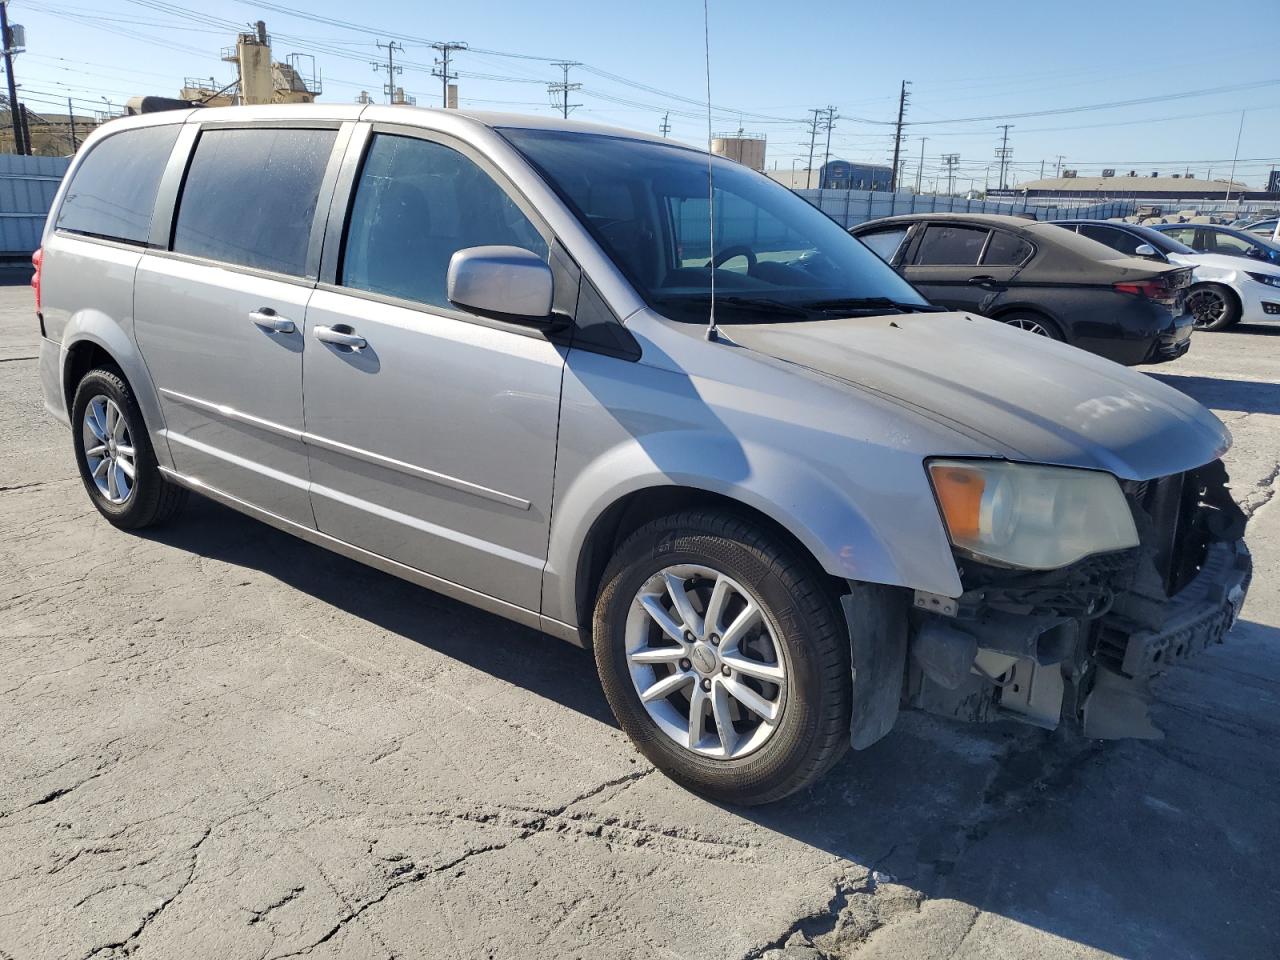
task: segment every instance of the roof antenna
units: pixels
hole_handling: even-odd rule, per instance
[[[715,245],[713,168],[712,161],[712,126],[711,71],[709,45],[709,0],[703,0],[704,12],[704,41],[706,72],[707,110],[707,148],[708,202],[710,258],[708,265],[710,278],[710,300],[709,323],[706,333],[706,340],[715,341],[719,338],[715,314]]]

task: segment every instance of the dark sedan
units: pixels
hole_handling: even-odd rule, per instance
[[[1189,349],[1193,320],[1185,311],[1185,292],[1191,281],[1191,269],[1130,256],[1052,224],[1001,215],[925,214],[880,219],[853,227],[850,232],[888,262],[935,304],[979,313],[1043,336],[1059,339],[1126,365],[1161,362],[1178,358]]]

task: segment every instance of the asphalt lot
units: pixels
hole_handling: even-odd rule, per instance
[[[767,809],[731,810],[688,795],[651,770],[612,723],[588,654],[314,548],[201,499],[170,526],[142,537],[116,531],[96,515],[75,475],[67,432],[43,414],[37,379],[37,332],[27,288],[0,287],[0,767],[0,958],[383,958],[757,958],[789,943],[786,957],[962,958],[1063,957],[1255,958],[1280,956],[1280,506],[1270,502],[1280,464],[1280,327],[1196,335],[1191,353],[1156,374],[1216,409],[1237,438],[1229,460],[1236,495],[1253,514],[1254,589],[1229,642],[1170,674],[1157,687],[1163,742],[1081,743],[1020,726],[964,727],[909,714],[888,739],[843,761],[819,787]]]

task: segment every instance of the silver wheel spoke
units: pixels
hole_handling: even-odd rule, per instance
[[[116,452],[118,456],[133,458],[136,454],[133,446],[125,444],[117,444]]]
[[[722,630],[721,618],[725,607],[733,592],[731,583],[727,577],[719,576],[716,581],[707,604],[704,620],[704,628],[707,635]]]
[[[117,457],[116,463],[118,467],[127,478],[131,481],[135,478],[135,468],[131,462],[121,457]]]
[[[703,725],[708,697],[699,684],[695,684],[690,696],[690,709],[689,722],[686,745],[690,749],[697,749],[701,741]]]
[[[693,675],[686,673],[675,673],[656,682],[641,694],[642,701],[649,702],[664,699],[684,686],[694,681]]]
[[[648,615],[659,627],[666,636],[678,643],[685,645],[684,632],[679,624],[674,621],[655,595],[645,595],[638,598],[638,602]]]
[[[86,457],[105,457],[107,450],[106,446],[101,444],[85,451]]]
[[[689,599],[684,579],[669,573],[664,575],[667,591],[672,601],[675,611],[680,615],[685,629],[697,636],[702,635],[702,621],[693,607]]]
[[[685,657],[685,650],[681,647],[646,647],[628,654],[629,659],[634,663],[645,664],[664,664],[676,662]]]
[[[96,466],[94,466],[92,475],[96,479],[102,478],[110,465],[110,461],[104,457]]]
[[[737,650],[742,638],[760,619],[760,609],[754,601],[748,600],[747,605],[734,621],[724,632],[722,639],[722,650],[733,651]]]
[[[107,496],[114,501],[119,499],[120,495],[118,489],[116,477],[117,473],[110,461],[107,461],[108,465],[107,476]]]
[[[781,666],[762,663],[737,654],[723,654],[721,658],[723,664],[727,665],[736,673],[772,683],[781,684],[785,678],[785,673]]]
[[[90,405],[87,412],[85,422],[94,437],[101,442],[105,442],[108,438],[105,428],[100,419],[100,413],[98,403],[95,399]]]
[[[723,756],[728,757],[732,755],[737,746],[738,736],[733,726],[731,711],[728,694],[722,682],[714,685],[712,697],[712,710],[721,745]]]
[[[753,689],[732,678],[726,678],[721,682],[727,692],[742,705],[765,720],[771,722],[776,718],[777,706],[764,698]]]

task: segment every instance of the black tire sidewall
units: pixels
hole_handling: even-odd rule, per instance
[[[96,509],[114,525],[125,529],[150,523],[164,481],[159,471],[142,415],[131,390],[120,375],[108,369],[94,369],[84,376],[77,387],[72,404],[71,421],[75,459],[83,483]],[[106,396],[115,402],[125,418],[135,452],[135,484],[132,494],[124,504],[113,504],[100,493],[88,467],[83,438],[83,422],[85,411],[91,400],[98,395]]]
[[[733,537],[691,528],[629,539],[610,565],[596,608],[594,636],[595,653],[602,684],[616,718],[644,756],[682,785],[711,798],[743,803],[763,802],[791,792],[790,783],[807,779],[824,711],[844,710],[847,737],[847,693],[841,703],[831,703],[831,685],[811,638],[832,628],[797,601],[794,586],[779,574],[777,559]],[[683,563],[702,564],[723,572],[756,595],[779,643],[785,647],[788,679],[779,726],[761,747],[740,759],[724,760],[701,756],[674,743],[649,716],[631,679],[626,659],[626,621],[631,602],[645,580],[663,568]],[[840,681],[849,682],[846,661]]]

